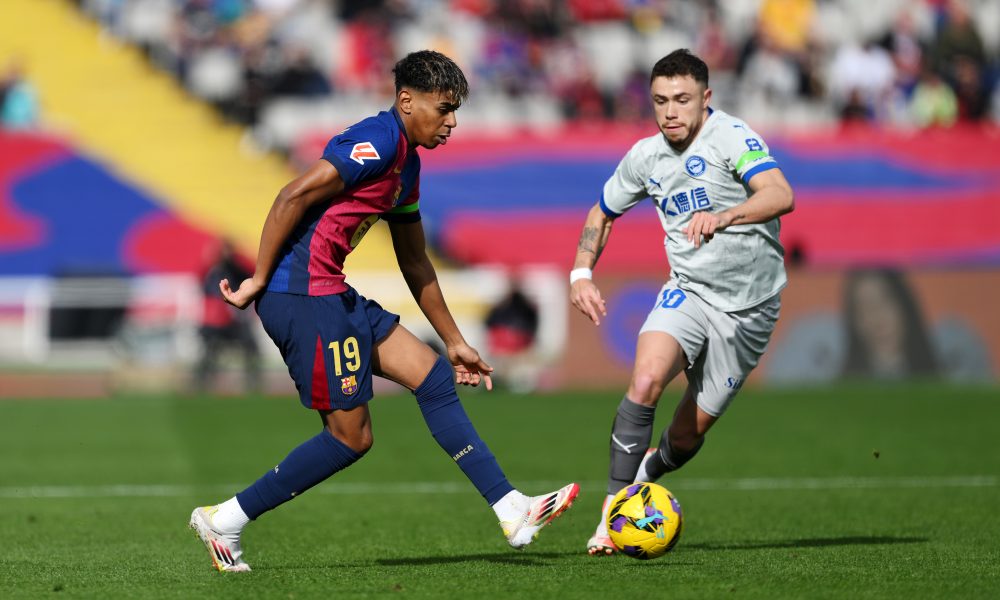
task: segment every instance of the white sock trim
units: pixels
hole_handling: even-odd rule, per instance
[[[501,522],[507,522],[516,520],[522,517],[528,507],[530,498],[516,490],[512,490],[494,504],[492,506],[498,518]]]
[[[218,505],[217,510],[212,516],[213,527],[224,533],[239,533],[250,520],[239,504],[235,496],[230,499]]]

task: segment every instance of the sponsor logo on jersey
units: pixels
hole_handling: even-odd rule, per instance
[[[359,164],[363,165],[365,160],[380,160],[380,156],[374,146],[369,142],[361,142],[354,145],[350,154],[350,158]]]
[[[685,167],[688,174],[693,177],[699,177],[706,171],[706,164],[704,159],[698,155],[694,155],[685,160]]]
[[[677,216],[691,211],[706,210],[711,210],[712,204],[705,187],[696,187],[692,189],[680,191],[671,195],[664,197],[660,204],[660,208],[666,215],[673,216]],[[671,202],[675,210],[670,209]]]
[[[348,396],[354,394],[358,390],[358,386],[355,375],[351,375],[340,379],[342,384],[341,389],[343,394]]]

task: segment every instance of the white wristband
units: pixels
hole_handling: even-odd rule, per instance
[[[581,279],[592,279],[592,270],[589,268],[577,268],[570,271],[570,285]]]

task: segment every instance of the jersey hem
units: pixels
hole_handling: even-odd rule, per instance
[[[695,295],[707,304],[720,311],[726,313],[732,313],[747,310],[761,305],[777,296],[787,285],[787,279],[779,286],[764,296],[745,304],[734,307],[722,307],[707,299],[701,294],[685,286],[677,278],[677,287],[687,293],[690,293]],[[668,281],[675,278],[671,275]]]

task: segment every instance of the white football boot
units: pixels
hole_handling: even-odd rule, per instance
[[[220,572],[251,572],[250,566],[242,560],[242,552],[240,542],[240,534],[223,533],[214,528],[212,522],[212,514],[219,509],[215,506],[198,507],[192,512],[189,524],[206,546],[214,567]]]
[[[537,537],[540,530],[569,508],[579,493],[579,485],[574,482],[556,491],[538,496],[527,497],[527,505],[521,518],[510,521],[500,521],[505,536],[512,547],[520,549],[529,544]]]
[[[611,555],[617,550],[610,538],[607,528],[607,518],[612,496],[608,495],[603,502],[600,520],[593,536],[588,540],[587,545],[588,554],[593,556],[606,555]]]

